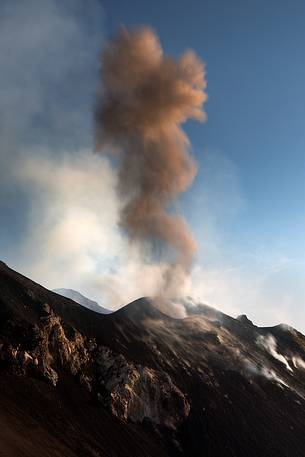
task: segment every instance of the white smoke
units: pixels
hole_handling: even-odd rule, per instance
[[[27,230],[25,234],[22,251],[15,261],[15,267],[49,288],[67,287],[80,290],[107,307],[115,309],[143,295],[155,296],[165,280],[166,264],[155,265],[146,260],[135,246],[131,246],[118,227],[120,202],[116,192],[117,180],[117,173],[108,160],[89,151],[83,151],[61,154],[60,159],[56,159],[48,151],[40,149],[34,153],[26,152],[22,161],[15,169],[15,178],[24,185],[24,191],[30,196],[31,206]],[[183,306],[178,303],[173,305],[173,312],[181,318],[185,315]]]
[[[143,294],[151,295],[163,279],[163,268],[155,268],[140,259],[140,253],[131,250],[117,229],[116,220],[119,201],[114,200],[114,207],[103,215],[103,209],[111,199],[115,174],[110,166],[90,155],[89,164],[82,164],[81,153],[74,156],[73,148],[90,148],[92,102],[96,87],[98,68],[98,54],[103,40],[103,9],[99,0],[34,0],[20,1],[2,0],[0,8],[0,82],[1,92],[0,115],[0,200],[1,220],[0,237],[1,259],[25,274],[50,287],[73,287],[99,300],[105,296],[105,302],[118,306]],[[187,294],[233,315],[246,313],[258,324],[271,324],[282,321],[300,327],[304,321],[304,307],[295,305],[305,300],[304,264],[279,253],[278,259],[267,247],[258,248],[250,238],[245,250],[238,237],[231,234],[232,223],[246,205],[237,170],[233,163],[220,153],[205,150],[200,159],[200,166],[203,179],[195,182],[193,192],[185,198],[184,211],[199,243],[200,250],[192,277],[185,289]],[[73,183],[65,187],[61,184],[56,188],[55,178],[46,177],[45,182],[36,175],[39,169],[45,168],[63,183],[65,173],[74,175]],[[102,181],[99,185],[100,200],[94,199],[92,187],[97,186],[95,166],[101,171]],[[73,200],[74,189],[78,197],[83,192],[80,204],[75,197],[72,210],[66,205]],[[83,172],[80,185],[77,177],[81,168]],[[49,151],[38,150],[37,145],[44,145]],[[19,173],[12,174],[12,167],[19,167]],[[61,157],[63,148],[68,151]]]
[[[270,334],[266,336],[260,335],[257,339],[256,343],[270,353],[270,355],[280,362],[285,365],[285,366],[289,371],[293,371],[288,362],[286,358],[281,354],[277,352],[277,342],[273,335]]]
[[[294,367],[298,369],[298,368],[305,369],[305,362],[301,357],[297,356],[293,356],[292,358],[292,362],[294,366]]]
[[[271,381],[273,381],[280,385],[284,386],[289,387],[287,383],[286,383],[277,375],[275,371],[269,368],[264,365],[259,366],[255,363],[246,358],[243,357],[243,363],[246,369],[250,374],[258,376],[262,376]]]
[[[23,192],[29,199],[30,205],[26,229],[23,234],[22,248],[12,251],[7,261],[15,268],[50,288],[71,288],[76,289],[105,306],[116,308],[143,295],[154,296],[163,285],[165,265],[152,265],[135,246],[131,246],[118,228],[120,204],[116,191],[117,181],[116,171],[107,158],[98,156],[88,150],[63,152],[55,154],[51,148],[39,148],[24,149],[20,160],[14,164],[13,182],[21,183]],[[194,302],[202,302],[218,308],[231,315],[235,315],[250,311],[250,315],[274,322],[272,301],[269,307],[265,306],[264,295],[257,277],[252,271],[228,266],[227,254],[220,255],[219,249],[222,245],[212,209],[199,200],[204,233],[201,243],[206,254],[202,261],[207,266],[196,264],[189,279],[184,285],[183,295],[193,297]],[[206,191],[209,198],[204,198],[204,191],[200,193],[207,202],[216,201],[220,212],[224,212],[232,183],[228,182],[222,192],[214,188],[206,171]],[[218,155],[215,159],[219,169],[218,173],[228,175],[228,164],[223,162]],[[175,303],[173,310],[178,317],[185,317],[185,311],[182,303]],[[255,288],[261,291],[261,296],[251,295]],[[256,303],[256,308],[251,308],[252,303]],[[216,265],[210,261],[216,258]],[[262,313],[268,309],[268,316]],[[225,181],[219,177],[217,181]]]

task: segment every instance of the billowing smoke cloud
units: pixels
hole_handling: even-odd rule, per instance
[[[1,259],[17,270],[50,288],[74,288],[107,307],[117,308],[142,295],[153,296],[164,287],[166,264],[152,264],[143,259],[138,245],[128,245],[128,239],[117,230],[122,200],[115,191],[117,184],[117,169],[106,159],[90,153],[92,132],[90,118],[97,77],[97,57],[104,35],[102,4],[99,0],[35,0],[19,1],[1,0],[0,5],[0,100],[0,212],[1,216],[0,243]],[[242,190],[238,170],[223,151],[207,150],[200,161],[204,174],[204,180],[197,179],[195,192],[187,204],[189,220],[201,245],[197,263],[185,284],[184,296],[191,295],[197,300],[214,306],[231,315],[246,313],[258,324],[270,326],[278,322],[286,322],[304,331],[304,307],[296,305],[305,301],[304,262],[298,259],[287,259],[287,253],[279,251],[276,256],[266,245],[256,248],[252,239],[252,249],[245,251],[239,238],[231,233],[232,221],[247,205]],[[104,145],[105,137],[99,127],[98,141]],[[134,70],[129,65],[128,76]]]
[[[181,126],[189,117],[201,121],[205,119],[203,104],[207,100],[204,64],[192,51],[188,51],[178,60],[164,56],[158,38],[150,28],[143,28],[130,32],[124,29],[103,50],[101,72],[101,86],[95,113],[96,127],[96,147],[101,152],[116,152],[119,156],[119,186],[118,190],[123,202],[122,210],[120,214],[120,224],[131,240],[140,244],[156,260],[157,255],[168,264],[166,285],[172,291],[177,285],[177,275],[189,271],[196,249],[196,243],[188,229],[185,220],[173,212],[173,205],[178,196],[190,186],[197,172],[197,166],[189,154],[189,141]]]

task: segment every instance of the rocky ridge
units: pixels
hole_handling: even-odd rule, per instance
[[[39,438],[23,438],[19,451],[13,451],[16,441],[16,434],[11,442],[8,433],[1,435],[1,419],[5,431],[5,422],[12,421],[11,430],[20,430],[21,419],[24,427],[40,418],[39,424],[43,424],[42,440],[50,445],[44,449],[45,456],[54,455],[54,448],[62,456],[163,456],[251,456],[302,457],[305,451],[305,336],[285,324],[267,328],[258,328],[245,315],[234,319],[204,305],[185,305],[188,316],[184,319],[174,319],[162,313],[150,300],[141,299],[112,314],[106,315],[97,314],[65,298],[51,292],[10,269],[2,263],[0,267],[0,366],[1,376],[0,403],[3,407],[0,413],[0,439],[7,450],[5,456],[36,456],[39,445]],[[31,400],[31,408],[26,401],[25,392]],[[24,436],[32,436],[33,426]],[[30,450],[24,454],[25,442]],[[62,429],[68,430],[63,436]]]

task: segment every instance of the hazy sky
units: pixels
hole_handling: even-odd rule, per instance
[[[177,56],[190,47],[206,62],[209,100],[206,106],[208,120],[205,124],[188,123],[185,127],[192,142],[192,152],[199,165],[199,173],[194,185],[180,201],[181,211],[187,218],[200,244],[194,275],[196,294],[204,300],[232,314],[246,311],[259,325],[285,321],[305,331],[305,179],[305,63],[305,3],[301,1],[195,0],[184,2],[177,0],[149,1],[86,0],[3,0],[0,6],[0,218],[0,255],[3,260],[50,287],[73,287],[99,298],[99,291],[120,276],[135,284],[141,269],[136,261],[124,268],[125,253],[121,234],[116,230],[115,173],[108,164],[92,155],[92,109],[97,80],[99,51],[104,41],[122,24],[129,27],[145,24],[152,26],[158,34],[165,53]],[[138,294],[129,284],[127,298]],[[150,279],[145,286],[150,290]]]

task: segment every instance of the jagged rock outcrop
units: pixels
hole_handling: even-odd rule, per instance
[[[83,374],[90,359],[86,341],[80,333],[73,328],[65,327],[60,317],[56,315],[48,304],[44,303],[42,306],[42,312],[40,318],[40,323],[32,326],[27,326],[24,333],[18,337],[18,327],[14,328],[12,324],[11,332],[16,332],[15,343],[13,345],[8,337],[2,338],[0,345],[0,359],[6,362],[8,368],[12,373],[20,375],[31,375],[44,378],[54,386],[58,384],[59,376],[58,372],[63,368],[68,369],[74,375],[79,373]]]
[[[173,382],[168,374],[127,360],[124,356],[96,343],[95,339],[88,339],[74,328],[65,324],[60,316],[55,313],[48,303],[43,303],[39,323],[27,329],[26,342],[16,342],[15,346],[5,339],[0,341],[0,359],[6,362],[9,371],[17,375],[41,377],[54,386],[60,382],[60,376],[67,371],[76,377],[84,387],[94,395],[116,416],[122,420],[142,423],[143,419],[148,419],[154,423],[174,430],[187,418],[190,408],[187,398]]]
[[[238,321],[247,326],[253,326],[253,322],[246,316],[248,315],[242,314],[237,317],[237,319]]]
[[[97,377],[98,382],[102,389],[98,395],[100,400],[110,407],[113,414],[122,419],[137,422],[141,422],[145,419],[149,419],[155,423],[175,430],[188,416],[190,409],[190,405],[186,397],[172,381],[169,375],[165,373],[127,361],[123,355],[115,353],[107,348],[99,347],[95,361]]]
[[[186,306],[187,318],[175,319],[164,314],[149,300],[141,299],[110,315],[97,314],[36,284],[0,263],[0,435],[1,451],[7,457],[30,457],[59,455],[63,457],[198,457],[204,455],[211,457],[304,457],[305,451],[305,337],[294,329],[283,325],[262,329],[254,325],[244,316],[235,319],[202,304]]]

